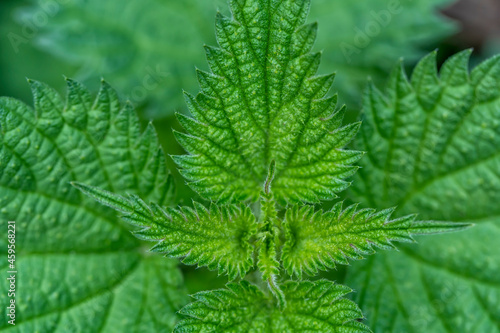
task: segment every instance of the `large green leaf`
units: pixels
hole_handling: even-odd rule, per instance
[[[180,115],[179,120],[188,133],[176,133],[177,139],[190,155],[175,156],[175,160],[192,188],[205,198],[218,201],[258,200],[271,163],[275,163],[276,171],[273,182],[273,194],[279,202],[303,201],[310,202],[334,198],[336,193],[346,188],[348,184],[344,179],[352,175],[357,168],[350,165],[362,155],[358,152],[341,149],[353,138],[358,128],[358,123],[341,126],[345,108],[336,110],[337,97],[326,96],[334,79],[334,75],[315,76],[320,62],[320,53],[310,52],[316,36],[317,24],[304,25],[307,17],[310,1],[268,1],[264,0],[254,1],[232,0],[231,5],[232,18],[218,15],[216,25],[217,38],[219,47],[206,47],[208,60],[212,73],[197,71],[201,91],[196,97],[186,93],[188,105],[194,118]]]
[[[15,326],[8,325],[6,315],[0,317],[0,330],[27,332],[76,332],[80,331],[125,332],[166,332],[172,329],[177,317],[175,313],[184,302],[186,297],[176,262],[143,253],[142,243],[132,236],[112,211],[88,199],[70,185],[70,181],[82,181],[121,193],[136,193],[165,205],[171,202],[172,183],[165,166],[165,157],[158,144],[154,130],[151,125],[141,134],[138,119],[130,105],[121,106],[115,92],[104,82],[94,102],[88,92],[78,83],[68,80],[68,94],[66,104],[55,91],[41,83],[31,82],[34,99],[34,109],[12,98],[0,98],[0,228],[7,231],[7,221],[16,221],[17,314]],[[10,300],[7,296],[8,280],[1,279],[0,305],[4,310]],[[5,244],[8,235],[2,231],[1,243]],[[2,256],[1,267],[6,270],[6,256]]]
[[[500,332],[500,253],[499,248],[500,228],[500,56],[493,57],[475,68],[469,75],[468,66],[469,50],[450,58],[437,75],[434,52],[422,60],[408,82],[401,67],[394,71],[388,89],[383,94],[371,85],[365,96],[364,123],[356,147],[368,151],[353,187],[353,197],[372,207],[398,206],[396,214],[419,212],[421,218],[477,223],[476,227],[466,233],[450,236],[444,235],[420,241],[420,247],[401,246],[401,252],[379,255],[350,269],[347,281],[360,291],[357,298],[375,332]]]
[[[225,11],[227,0],[208,1],[204,0],[128,0],[126,8],[119,0],[76,0],[59,2],[54,6],[42,0],[34,0],[35,6],[22,11],[19,20],[23,25],[31,26],[41,17],[47,17],[45,24],[38,24],[35,42],[44,49],[71,63],[81,67],[82,78],[94,79],[103,75],[136,103],[148,103],[152,115],[165,115],[183,108],[181,90],[195,91],[197,83],[192,75],[193,64],[204,64],[202,42],[212,44],[213,16],[218,7]],[[329,72],[335,70],[339,72],[339,81],[336,87],[352,106],[358,106],[360,89],[368,76],[382,78],[399,56],[415,60],[421,53],[420,49],[450,34],[452,26],[436,13],[436,7],[446,4],[449,0],[394,1],[374,0],[366,2],[335,0],[313,0],[312,19],[319,21],[322,31],[317,48],[329,51],[323,67]]]

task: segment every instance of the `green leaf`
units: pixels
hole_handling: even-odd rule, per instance
[[[263,0],[245,1],[230,1],[233,17],[229,18],[219,14],[216,21],[216,28],[219,47],[205,47],[212,73],[197,71],[201,91],[196,97],[186,94],[187,103],[194,118],[179,115],[179,120],[189,134],[175,133],[178,140],[191,155],[174,157],[192,188],[205,198],[222,202],[246,200],[257,200],[261,192],[271,161],[275,161],[276,169],[273,184],[273,193],[278,202],[298,201],[314,202],[335,197],[335,193],[344,189],[349,185],[343,179],[352,175],[357,168],[349,165],[361,156],[359,152],[343,150],[343,146],[349,142],[358,130],[359,124],[341,125],[345,108],[336,110],[336,97],[325,97],[333,81],[334,75],[315,76],[320,60],[320,53],[311,53],[316,31],[316,24],[304,25],[309,7],[309,1],[267,1]]]
[[[226,289],[197,293],[193,297],[197,300],[183,308],[180,313],[188,317],[178,324],[174,332],[178,333],[191,332],[293,332],[301,331],[308,332],[371,332],[368,328],[357,320],[362,318],[362,314],[356,304],[342,297],[352,291],[348,288],[326,280],[321,280],[314,282],[287,282],[283,286],[289,305],[283,312],[273,306],[272,299],[265,295],[256,287],[245,281],[228,284]]]
[[[373,209],[356,210],[357,205],[352,205],[342,211],[342,202],[335,204],[331,211],[323,212],[322,210],[316,211],[310,206],[293,206],[287,210],[283,225],[285,231],[286,241],[282,250],[281,256],[285,270],[291,275],[296,274],[300,280],[303,272],[310,275],[315,275],[320,270],[325,270],[334,268],[336,264],[348,264],[348,259],[363,259],[363,255],[375,253],[375,248],[390,249],[396,248],[391,241],[406,242],[413,242],[411,235],[435,233],[458,230],[468,226],[464,224],[428,221],[424,222],[415,222],[415,216],[411,215],[393,220],[389,220],[394,209],[388,209],[377,212]]]
[[[170,208],[165,209],[154,203],[148,205],[137,196],[133,195],[123,197],[98,188],[76,182],[75,186],[89,196],[98,201],[123,213],[122,219],[142,229],[133,233],[140,239],[158,242],[150,251],[163,253],[172,258],[182,258],[183,263],[193,265],[206,266],[212,270],[218,269],[219,274],[227,273],[232,281],[239,275],[243,277],[254,264],[253,259],[254,248],[249,239],[256,234],[257,228],[256,220],[250,209],[243,205],[219,206],[211,205],[209,210],[197,202],[193,203],[195,208],[183,207],[178,209]]]
[[[165,332],[173,327],[177,317],[175,313],[186,299],[181,277],[176,262],[142,254],[142,243],[132,236],[112,211],[88,199],[70,185],[70,181],[88,182],[119,193],[135,193],[163,204],[170,203],[173,186],[165,166],[165,157],[157,141],[155,132],[150,124],[141,134],[138,119],[130,105],[121,105],[114,91],[104,81],[96,99],[92,100],[90,93],[76,82],[67,79],[68,89],[66,104],[54,90],[41,83],[30,81],[34,97],[34,109],[12,98],[0,98],[0,229],[7,230],[7,221],[16,221],[16,265],[17,271],[16,326],[10,328],[20,332],[93,331],[120,332]],[[6,293],[1,293],[0,304],[5,309],[9,301]],[[0,330],[10,326],[5,315],[0,320]],[[0,264],[3,270],[7,270],[6,256],[2,256]],[[7,279],[2,279],[0,289],[8,290]],[[0,239],[4,247],[8,237],[5,231]]]
[[[435,52],[424,58],[416,68],[409,83],[399,65],[394,72],[387,90],[383,93],[370,85],[365,96],[364,126],[355,147],[368,151],[367,158],[363,159],[352,193],[356,200],[373,207],[397,206],[396,216],[418,211],[422,218],[460,222],[474,222],[477,226],[466,233],[450,236],[444,235],[422,240],[420,247],[400,246],[400,253],[384,253],[352,267],[346,280],[361,290],[358,300],[374,330],[388,332],[454,332],[499,332],[500,304],[500,254],[498,250],[498,240],[500,236],[500,173],[500,57],[496,56],[480,64],[469,75],[468,66],[469,50],[451,57],[437,74]]]
[[[46,24],[38,25],[34,44],[59,58],[80,68],[80,77],[90,84],[103,75],[133,101],[147,105],[150,116],[164,116],[184,107],[180,88],[195,92],[196,82],[192,74],[193,64],[204,65],[202,44],[213,40],[213,16],[217,8],[225,9],[227,0],[127,0],[127,10],[123,10],[123,2],[116,0],[89,0],[59,1],[56,7],[41,0],[33,0],[34,5],[30,8],[23,8],[18,18],[23,26],[26,22],[39,22],[40,17],[48,17]],[[335,71],[339,73],[336,88],[348,103],[349,109],[358,108],[361,90],[369,75],[377,81],[384,80],[394,61],[401,57],[415,62],[422,54],[422,50],[451,35],[454,30],[453,25],[437,12],[436,6],[445,6],[451,0],[402,0],[398,1],[372,0],[368,2],[348,1],[314,0],[311,12],[312,20],[318,21],[322,32],[319,36],[317,50],[326,50],[323,68],[326,72]]]

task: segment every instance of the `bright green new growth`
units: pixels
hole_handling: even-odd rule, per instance
[[[164,253],[173,258],[181,258],[185,264],[198,264],[228,275],[231,281],[239,276],[243,278],[251,270],[257,268],[263,281],[277,300],[277,309],[286,310],[289,306],[287,296],[281,285],[281,269],[302,278],[302,272],[313,276],[320,269],[324,270],[335,267],[335,263],[347,264],[349,259],[363,259],[362,255],[374,254],[374,247],[394,248],[391,241],[412,241],[411,234],[425,234],[458,230],[468,226],[464,224],[441,222],[414,222],[415,217],[411,216],[389,221],[392,210],[385,210],[378,213],[371,209],[356,210],[355,204],[342,211],[342,203],[336,204],[332,210],[324,213],[320,211],[315,213],[313,207],[307,206],[300,207],[295,205],[285,209],[284,218],[278,217],[278,210],[270,189],[274,169],[272,164],[261,198],[261,206],[256,218],[248,207],[244,205],[217,206],[213,203],[209,211],[197,202],[194,208],[165,209],[153,203],[148,205],[137,196],[124,197],[87,185],[76,183],[74,185],[92,198],[123,213],[123,220],[143,228],[133,233],[139,238],[157,242],[152,251]]]
[[[68,90],[66,102],[55,91],[42,83],[29,80],[35,101],[34,109],[12,98],[0,97],[0,228],[7,230],[6,221],[16,221],[17,276],[16,305],[16,329],[25,332],[87,331],[126,332],[160,331],[173,328],[177,319],[176,310],[186,302],[186,293],[182,284],[182,277],[175,262],[146,255],[141,251],[142,245],[124,226],[113,211],[89,199],[70,185],[71,181],[90,183],[121,194],[133,193],[163,205],[171,204],[173,185],[165,165],[165,158],[151,124],[141,133],[139,121],[132,106],[120,104],[115,91],[103,82],[97,98],[93,99],[87,90],[75,81],[67,80]],[[1,232],[0,243],[3,249],[7,249],[7,232]],[[9,327],[6,316],[0,316],[0,331]],[[0,297],[0,306],[5,309],[9,304],[8,297]],[[7,279],[1,279],[0,290],[9,290]]]
[[[310,52],[315,40],[317,24],[303,25],[306,19],[310,1],[230,1],[233,18],[217,15],[216,30],[219,47],[206,47],[207,57],[212,73],[197,71],[201,92],[195,97],[186,93],[186,99],[193,118],[179,115],[179,120],[189,134],[176,133],[177,139],[191,155],[175,156],[175,160],[182,169],[181,173],[189,180],[189,185],[205,198],[221,202],[248,200],[257,200],[266,177],[268,168],[273,160],[276,164],[276,174],[273,183],[273,195],[280,202],[317,202],[321,200],[334,198],[335,194],[349,186],[344,180],[358,169],[350,165],[361,157],[361,153],[342,149],[353,137],[359,128],[359,124],[341,125],[345,108],[336,109],[337,96],[326,97],[334,78],[334,74],[316,76],[321,54]]]
[[[315,282],[288,282],[283,285],[283,291],[287,298],[289,305],[284,311],[280,311],[273,306],[273,302],[261,290],[245,281],[228,284],[226,289],[198,293],[193,296],[196,301],[183,308],[180,313],[189,317],[176,327],[174,333],[195,332],[271,332],[276,333],[301,331],[314,332],[370,332],[369,328],[354,319],[362,318],[362,314],[356,304],[342,297],[351,292],[350,288],[325,280],[320,280]]]
[[[169,208],[165,209],[154,203],[148,205],[137,196],[131,195],[125,198],[103,190],[82,184],[73,184],[79,189],[102,203],[115,209],[123,214],[122,219],[134,225],[143,228],[133,233],[140,239],[151,241],[159,241],[150,251],[164,253],[173,258],[183,258],[182,262],[186,264],[197,264],[213,270],[217,269],[220,274],[227,274],[232,281],[239,275],[244,277],[253,265],[253,255],[254,249],[250,242],[250,238],[256,234],[257,226],[255,218],[248,207],[243,205],[224,206],[220,207],[213,205],[208,209],[198,203],[194,203],[195,208],[183,207],[179,209]]]
[[[363,255],[375,253],[375,247],[386,249],[395,249],[391,241],[408,242],[413,242],[412,235],[445,232],[451,229],[458,230],[469,225],[455,223],[430,221],[424,222],[414,222],[416,216],[412,215],[393,220],[389,219],[394,210],[388,209],[377,212],[372,209],[364,209],[356,211],[357,205],[352,205],[342,211],[342,202],[338,203],[329,212],[316,211],[310,206],[297,206],[287,209],[283,225],[286,238],[282,251],[283,266],[290,275],[294,274],[301,278],[303,272],[312,276],[320,271],[334,268],[336,264],[348,264],[348,259],[363,259]]]
[[[115,209],[123,214],[122,219],[127,222],[143,228],[133,233],[138,237],[145,240],[158,242],[151,250],[166,254],[170,257],[179,258],[186,264],[197,264],[227,275],[232,280],[239,276],[244,277],[254,266],[257,257],[257,267],[270,290],[277,298],[279,307],[285,307],[286,299],[277,281],[281,271],[280,252],[283,267],[289,275],[296,275],[301,279],[303,272],[310,275],[335,267],[335,263],[348,264],[348,259],[362,259],[363,255],[375,253],[374,247],[389,249],[394,248],[392,241],[408,242],[413,240],[411,235],[436,233],[459,230],[470,225],[465,224],[442,222],[415,222],[415,216],[409,216],[390,221],[389,218],[394,209],[388,209],[378,212],[372,209],[363,209],[356,212],[356,204],[342,210],[342,203],[336,204],[330,212],[315,211],[312,206],[292,206],[285,209],[283,218],[278,218],[278,210],[270,189],[270,185],[274,171],[273,163],[261,197],[261,206],[256,218],[249,207],[244,205],[225,205],[219,206],[212,204],[209,210],[195,201],[195,208],[183,207],[176,209],[170,208],[164,209],[155,203],[147,204],[136,195],[123,197],[98,188],[78,183],[72,183],[80,190],[103,204]]]

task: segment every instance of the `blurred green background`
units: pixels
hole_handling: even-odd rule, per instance
[[[229,15],[225,0],[187,0],[183,1],[151,0],[109,1],[87,0],[3,0],[0,4],[0,94],[15,97],[29,102],[31,98],[24,77],[43,81],[62,90],[63,75],[83,81],[92,89],[97,89],[99,78],[104,77],[121,93],[123,98],[132,100],[146,118],[166,118],[177,112],[185,112],[182,94],[183,89],[193,92],[197,90],[194,68],[208,69],[204,58],[203,44],[216,44],[214,33],[214,16],[217,10]],[[353,111],[360,108],[359,96],[367,77],[373,77],[380,85],[397,59],[402,58],[410,66],[425,53],[437,48],[441,59],[464,48],[475,47],[474,57],[479,60],[495,52],[498,48],[497,39],[500,33],[498,15],[500,4],[495,0],[429,0],[413,1],[409,0],[391,1],[398,4],[393,14],[389,9],[389,1],[382,0],[364,1],[349,1],[313,0],[309,21],[320,23],[316,50],[324,51],[321,72],[338,72],[334,89],[340,93],[340,97]]]

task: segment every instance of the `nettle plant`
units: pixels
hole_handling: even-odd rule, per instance
[[[350,186],[345,179],[353,175],[358,167],[351,165],[362,156],[362,152],[344,149],[358,131],[360,123],[341,125],[345,108],[337,108],[337,96],[327,96],[335,75],[316,75],[322,54],[310,52],[316,38],[317,24],[305,24],[309,8],[309,0],[255,1],[231,1],[232,18],[217,15],[216,28],[219,47],[205,47],[211,72],[197,71],[201,91],[196,97],[186,93],[186,99],[193,118],[179,114],[178,119],[188,133],[175,133],[177,141],[191,154],[173,157],[190,186],[202,197],[211,202],[208,208],[195,201],[193,207],[165,208],[154,202],[147,203],[137,195],[122,196],[87,184],[73,183],[76,187],[91,197],[121,213],[122,219],[141,228],[133,233],[140,239],[157,242],[152,251],[181,259],[184,264],[204,266],[227,275],[230,281],[226,289],[201,292],[194,295],[195,301],[182,309],[181,313],[187,317],[176,326],[176,332],[211,331],[260,331],[289,332],[298,330],[329,331],[370,331],[361,321],[363,315],[355,303],[342,297],[352,290],[329,280],[308,281],[307,277],[373,253],[376,248],[393,249],[392,241],[409,242],[412,235],[444,232],[465,228],[467,224],[415,221],[415,214],[391,220],[392,210],[358,209],[356,204],[345,207],[339,201],[331,210],[323,211],[313,205],[337,198],[336,194]]]
[[[309,6],[309,0],[234,0],[230,2],[233,17],[216,16],[217,47],[205,47],[211,72],[197,71],[201,91],[196,97],[186,93],[186,100],[193,117],[177,116],[187,133],[174,133],[189,155],[173,156],[187,182],[206,202],[193,202],[193,207],[173,207],[173,183],[166,170],[166,159],[151,124],[141,134],[139,121],[130,103],[122,106],[115,92],[104,82],[94,102],[85,87],[69,79],[66,104],[56,92],[42,83],[30,81],[34,96],[34,110],[12,98],[0,98],[2,218],[31,222],[21,224],[18,233],[23,255],[18,260],[19,270],[32,273],[19,275],[18,320],[27,331],[162,331],[173,328],[177,321],[175,310],[185,317],[174,327],[176,332],[214,331],[219,332],[369,332],[358,305],[345,297],[353,290],[332,281],[314,278],[318,273],[374,253],[376,248],[393,249],[393,242],[413,242],[412,235],[446,232],[465,228],[471,224],[417,220],[415,215],[402,216],[412,207],[437,208],[438,197],[451,198],[456,191],[487,183],[491,192],[474,192],[485,215],[494,215],[496,207],[487,204],[489,199],[498,197],[497,165],[500,57],[493,58],[478,66],[469,78],[467,67],[468,51],[457,55],[444,64],[439,78],[435,66],[435,52],[419,63],[410,83],[399,66],[393,73],[386,96],[370,85],[365,98],[366,123],[355,145],[368,150],[352,194],[380,209],[387,202],[398,204],[398,218],[391,218],[395,208],[374,210],[338,202],[329,210],[320,209],[323,201],[332,200],[350,185],[347,179],[355,174],[362,152],[344,148],[360,129],[360,123],[341,125],[345,107],[337,107],[337,97],[328,95],[335,75],[316,75],[321,54],[311,52],[316,36],[317,24],[305,24]],[[132,236],[107,206],[114,208],[125,221],[137,227],[132,232],[138,239],[157,242],[151,251],[226,274],[230,281],[224,289],[196,293],[188,306],[175,260],[143,255],[142,242]],[[410,324],[398,321],[376,327],[407,330]],[[463,169],[471,172],[480,167],[483,175],[459,178]],[[462,209],[471,201],[449,209],[469,217]],[[388,302],[406,302],[387,292]],[[445,206],[443,216],[457,219]],[[368,306],[381,300],[365,297]],[[473,137],[479,149],[466,143]],[[444,327],[460,328],[455,321]],[[469,163],[461,153],[472,156]],[[484,115],[493,121],[484,123]]]

